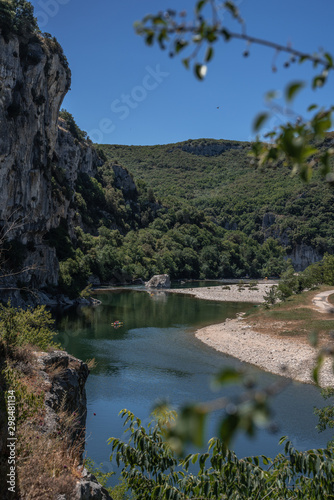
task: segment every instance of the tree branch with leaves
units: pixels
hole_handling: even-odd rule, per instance
[[[209,66],[214,58],[216,45],[242,39],[246,44],[246,48],[243,52],[244,57],[250,56],[251,45],[259,45],[275,51],[271,70],[277,71],[277,59],[280,54],[285,54],[284,68],[296,64],[310,63],[313,67],[314,73],[309,84],[313,90],[323,87],[334,68],[333,56],[325,51],[310,53],[294,48],[289,42],[285,45],[248,34],[246,24],[234,1],[200,0],[195,3],[194,13],[192,17],[184,10],[178,12],[170,9],[146,16],[140,21],[135,23],[136,32],[150,45],[157,43],[162,50],[168,50],[170,57],[181,56],[183,65],[188,69],[192,66],[198,80],[204,80]],[[313,166],[320,164],[321,173],[327,182],[334,183],[334,174],[331,169],[331,159],[334,149],[329,148],[324,152],[318,153],[317,144],[325,139],[327,132],[331,130],[334,107],[320,108],[315,104],[311,104],[306,111],[311,115],[308,119],[292,115],[292,120],[271,131],[265,135],[264,140],[259,139],[253,143],[252,153],[259,165],[275,164],[283,161],[292,167],[294,173],[299,173],[303,181],[309,181],[312,176]],[[291,105],[295,97],[303,88],[307,87],[307,83],[302,81],[293,81],[288,84],[285,90],[286,105]],[[254,121],[254,130],[257,134],[271,115],[271,110],[258,114]],[[224,21],[227,13],[238,23],[239,31],[231,31]],[[270,104],[275,97],[275,93],[269,92],[265,98]]]

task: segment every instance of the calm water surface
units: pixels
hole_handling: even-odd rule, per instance
[[[150,422],[149,414],[157,400],[167,400],[176,408],[188,401],[208,400],[223,394],[210,391],[210,381],[216,372],[226,366],[247,366],[210,348],[195,338],[194,331],[199,327],[224,321],[228,317],[235,317],[237,312],[249,309],[253,304],[235,303],[223,303],[200,300],[187,295],[158,292],[151,294],[142,291],[124,290],[103,293],[96,297],[103,302],[99,307],[85,307],[63,313],[57,318],[58,339],[69,353],[83,360],[95,358],[98,365],[91,373],[86,384],[88,405],[87,426],[87,454],[106,471],[111,470],[112,466],[109,461],[110,449],[106,442],[110,436],[120,437],[123,431],[119,411],[124,408],[129,409],[142,419],[144,424]],[[306,384],[292,383],[273,401],[274,419],[279,429],[276,435],[261,429],[253,440],[240,435],[232,448],[241,456],[259,454],[275,455],[281,450],[277,445],[280,436],[288,435],[298,449],[318,448],[325,445],[331,434],[318,434],[315,428],[317,421],[313,413],[313,406],[325,406],[317,388]],[[249,370],[257,376],[261,386],[276,381],[281,378],[248,366]],[[208,438],[215,434],[218,414],[212,416],[208,430]],[[224,395],[234,396],[238,388],[231,386],[224,389]],[[117,320],[123,322],[123,326],[115,330],[110,324]]]

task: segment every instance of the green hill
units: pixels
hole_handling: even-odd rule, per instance
[[[260,169],[253,165],[249,155],[251,143],[231,141],[202,139],[187,141],[175,144],[151,146],[134,146],[104,145],[99,147],[110,162],[117,161],[129,170],[137,180],[141,180],[169,207],[180,208],[191,207],[200,210],[220,227],[227,229],[238,229],[261,243],[269,236],[277,237],[289,252],[299,244],[309,245],[316,252],[322,254],[326,251],[334,253],[334,196],[333,189],[322,180],[315,168],[314,179],[308,184],[303,183],[298,176],[291,176],[291,168],[282,165]],[[333,138],[329,137],[320,147],[325,148],[331,144]]]

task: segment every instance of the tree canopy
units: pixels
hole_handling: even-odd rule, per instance
[[[29,35],[40,31],[39,30],[36,19],[34,16],[34,9],[31,3],[26,0],[0,0],[0,25],[3,35],[7,37],[9,33],[13,33],[21,35]]]

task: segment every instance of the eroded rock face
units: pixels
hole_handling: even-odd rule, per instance
[[[193,154],[201,156],[218,156],[227,151],[232,150],[241,150],[245,148],[249,149],[249,145],[237,143],[232,141],[226,141],[222,142],[218,141],[210,140],[200,143],[189,140],[181,146],[177,146],[184,151]]]
[[[291,253],[288,254],[288,259],[289,257],[292,261],[293,266],[296,272],[302,271],[311,264],[319,261],[322,259],[323,255],[318,252],[313,248],[309,245],[304,244],[297,245],[293,248]]]
[[[39,353],[38,358],[38,364],[46,381],[50,387],[45,396],[46,415],[45,420],[45,428],[47,432],[55,432],[59,421],[58,412],[63,410],[71,414],[75,414],[78,422],[78,429],[73,433],[72,437],[74,441],[82,433],[82,444],[84,447],[84,434],[87,410],[86,405],[86,396],[85,385],[89,372],[87,364],[63,351],[56,350],[49,353]]]
[[[36,353],[40,369],[49,389],[45,396],[45,405],[46,411],[43,432],[52,433],[56,432],[59,426],[59,412],[63,410],[70,414],[76,415],[77,421],[77,427],[73,430],[72,437],[73,443],[81,447],[83,454],[85,441],[85,427],[87,410],[85,385],[89,372],[87,364],[63,351],[55,351],[48,353]],[[106,489],[99,484],[95,476],[90,474],[82,465],[78,467],[81,478],[77,483],[75,489],[70,499],[64,495],[58,495],[58,500],[112,500]]]
[[[291,236],[292,230],[288,227],[281,231],[278,224],[280,217],[275,215],[274,213],[269,212],[264,214],[262,222],[262,229],[265,239],[272,238],[278,239],[280,243],[283,247],[290,247],[286,258],[291,259],[294,269],[298,272],[302,271],[311,264],[315,263],[322,259],[323,255],[306,243],[296,244],[291,248]]]
[[[112,499],[106,489],[101,486],[98,482],[94,475],[88,472],[86,468],[81,473],[83,477],[77,484],[75,490],[74,495],[71,500],[112,500]]]
[[[44,285],[46,281],[55,284],[58,278],[54,249],[47,247],[43,242],[43,234],[54,225],[55,214],[57,210],[51,195],[51,160],[58,136],[57,120],[60,106],[70,84],[70,72],[61,59],[61,54],[54,53],[35,37],[30,40],[23,40],[16,36],[9,39],[8,44],[0,34],[0,84],[1,88],[0,109],[0,215],[1,223],[22,218],[22,224],[10,233],[9,238],[17,237],[25,244],[30,241],[37,255],[30,255],[28,265],[33,261],[46,270],[35,273],[37,281]]]
[[[161,275],[156,275],[152,277],[149,281],[145,283],[145,286],[149,288],[169,288],[171,285],[171,283],[169,275],[165,274]]]
[[[75,211],[70,205],[74,198],[75,183],[80,172],[95,176],[100,161],[94,150],[87,144],[83,144],[76,141],[61,121],[58,127],[58,114],[63,99],[70,86],[70,72],[60,48],[49,40],[40,39],[36,36],[27,40],[13,35],[8,42],[0,35],[0,225],[6,227],[13,221],[21,221],[8,235],[9,240],[17,239],[29,247],[22,267],[37,267],[24,275],[24,281],[37,288],[50,284],[58,285],[58,262],[54,248],[48,246],[44,239],[45,234],[50,230],[58,227],[62,219],[66,220],[70,236],[74,238],[74,227],[80,224]]]
[[[137,189],[134,181],[132,177],[128,171],[124,168],[116,164],[115,163],[112,167],[115,176],[114,185],[116,188],[121,189],[125,196],[129,196],[133,195],[137,193]]]

